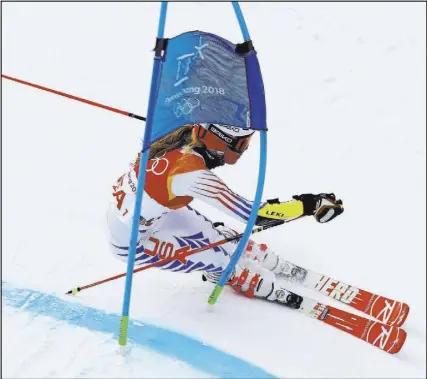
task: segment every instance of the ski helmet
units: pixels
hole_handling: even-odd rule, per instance
[[[202,123],[200,124],[196,124],[193,130],[193,136],[199,141],[212,153],[223,156],[225,164],[235,164],[243,152],[247,150],[254,131],[250,129],[233,126],[207,123]]]

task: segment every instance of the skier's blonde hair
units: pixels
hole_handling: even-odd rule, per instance
[[[186,124],[156,141],[150,146],[149,159],[159,157],[171,151],[179,149],[187,145],[186,153],[190,152],[193,148],[202,145],[192,134],[194,124]],[[138,154],[136,164],[139,164],[140,158],[140,154]]]

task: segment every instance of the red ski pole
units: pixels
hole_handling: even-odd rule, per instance
[[[133,118],[143,121],[147,121],[145,117],[141,116],[125,111],[99,103],[79,97],[55,90],[36,84],[2,74],[2,78],[8,79],[15,82],[26,85],[58,95],[71,99],[78,101],[94,106],[111,111],[117,113]]]

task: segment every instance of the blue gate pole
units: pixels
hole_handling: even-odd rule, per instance
[[[265,180],[266,164],[267,138],[265,130],[260,130],[260,158],[257,187],[255,197],[248,222],[243,235],[237,247],[235,252],[231,258],[229,263],[220,278],[217,284],[211,294],[207,302],[212,305],[215,304],[221,293],[226,283],[230,277],[236,265],[246,246],[251,234],[252,229],[255,224],[263,192],[264,184]],[[241,29],[244,40],[247,41],[251,39],[241,10],[238,2],[232,2],[233,7]]]
[[[131,234],[128,252],[127,270],[125,288],[119,334],[119,344],[123,346],[126,345],[129,319],[129,311],[132,285],[133,273],[138,233],[146,173],[146,168],[148,160],[153,118],[154,109],[161,65],[162,63],[161,51],[160,56],[156,55],[154,59],[149,98],[146,125],[144,133],[143,145],[141,151],[136,195]],[[157,38],[163,38],[166,20],[167,6],[168,2],[163,1],[161,5],[161,9],[158,28]]]
[[[232,5],[239,23],[243,37],[244,40],[246,41],[250,40],[249,32],[248,31],[244,17],[238,2],[232,2]]]

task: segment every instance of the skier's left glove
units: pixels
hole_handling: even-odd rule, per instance
[[[256,226],[264,226],[273,225],[278,223],[282,223],[287,220],[294,219],[303,216],[303,204],[301,201],[297,201],[293,200],[285,202],[280,202],[278,198],[268,200],[260,207],[256,221]]]
[[[322,193],[317,195],[311,194],[305,194],[297,195],[293,196],[293,199],[301,201],[303,203],[304,215],[313,215],[319,223],[324,223],[330,221],[341,214],[344,210],[342,200],[339,199],[337,200],[334,193]]]

